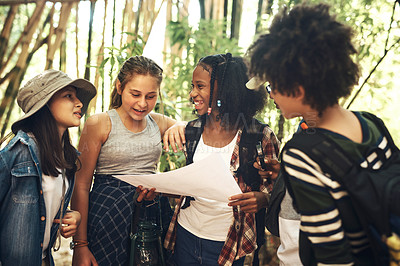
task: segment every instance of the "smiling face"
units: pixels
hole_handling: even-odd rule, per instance
[[[210,94],[210,77],[211,79],[210,73],[211,69],[207,70],[200,65],[199,65],[193,70],[192,83],[192,89],[189,95],[193,100],[196,109],[198,114],[201,115],[206,114],[209,106]],[[217,90],[217,82],[215,82],[214,88],[213,105],[212,103],[213,110],[214,115],[217,108],[215,108],[215,97]]]
[[[136,75],[127,83],[124,88],[120,88],[120,82],[117,86],[118,92],[121,96],[122,101],[122,105],[118,109],[122,111],[132,119],[139,122],[143,120],[144,117],[152,111],[156,104],[159,90],[159,84],[156,78],[149,75]]]
[[[67,128],[72,127],[79,126],[81,117],[81,109],[83,106],[82,102],[77,98],[76,93],[76,88],[71,86],[67,86],[54,94],[47,104],[57,124],[59,130],[60,136],[64,133]]]

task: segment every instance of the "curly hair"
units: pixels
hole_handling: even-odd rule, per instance
[[[231,126],[235,127],[239,127],[250,121],[256,113],[262,110],[266,102],[266,90],[250,90],[246,88],[246,83],[249,79],[247,74],[248,70],[243,58],[239,57],[234,57],[229,53],[225,54],[210,55],[199,59],[198,65],[211,73],[210,87],[210,107],[211,105],[213,92],[214,82],[216,79],[218,89],[216,99],[213,101],[219,101],[218,107],[219,117],[221,120],[221,125],[225,127]]]
[[[250,56],[250,73],[270,82],[272,89],[289,96],[296,95],[298,86],[303,86],[305,91],[304,103],[309,105],[321,114],[326,108],[337,104],[339,99],[349,95],[359,79],[359,67],[350,56],[357,52],[351,41],[354,34],[352,28],[337,21],[335,17],[329,14],[330,5],[322,4],[313,5],[301,4],[294,6],[289,13],[286,8],[275,17],[269,29],[269,33],[262,35],[247,49]]]
[[[118,94],[117,90],[116,81],[119,80],[121,84],[121,90],[123,90],[126,84],[132,80],[135,75],[149,75],[155,78],[158,84],[160,85],[162,81],[162,75],[163,71],[161,67],[157,65],[154,61],[146,57],[142,56],[133,56],[126,60],[123,64],[114,83],[114,88],[111,94],[111,98],[110,109],[112,109],[120,107],[122,103],[121,95]]]

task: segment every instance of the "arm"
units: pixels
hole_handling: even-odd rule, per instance
[[[155,113],[151,113],[152,118],[156,121],[160,129],[161,137],[163,139],[164,147],[165,151],[169,152],[169,145],[170,143],[174,152],[178,152],[176,146],[178,146],[179,150],[183,150],[183,146],[185,143],[185,129],[187,122],[181,121],[177,121],[163,115]]]
[[[341,216],[337,207],[336,200],[343,201],[347,194],[340,188],[338,183],[332,180],[324,174],[317,163],[309,158],[306,154],[296,149],[289,149],[282,154],[282,165],[289,181],[289,184],[293,192],[293,196],[301,216],[300,239],[307,239],[311,246],[317,263],[330,264],[349,264],[353,262],[353,258],[350,245],[343,229],[343,224]],[[354,228],[357,224],[351,223]]]
[[[81,214],[81,223],[74,237],[75,240],[87,241],[87,226],[88,216],[89,194],[93,176],[98,156],[102,145],[106,140],[111,129],[111,122],[106,112],[101,114],[92,116],[88,118],[84,126],[79,142],[78,149],[81,153],[79,158],[81,162],[81,167],[76,174],[76,180],[73,195],[71,201],[71,208],[77,211]],[[73,261],[73,265],[97,265],[97,263],[87,246],[74,248]]]

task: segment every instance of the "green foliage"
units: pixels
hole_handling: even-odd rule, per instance
[[[191,85],[192,72],[199,59],[207,55],[230,52],[235,55],[242,55],[242,51],[237,44],[237,40],[227,38],[224,32],[225,25],[223,21],[207,20],[201,20],[196,28],[190,26],[186,18],[181,21],[171,21],[167,26],[167,31],[171,40],[171,44],[179,48],[180,54],[166,54],[168,64],[167,75],[164,80],[163,90],[171,105],[175,110],[179,110],[179,117],[183,120],[193,119],[195,117],[192,113],[192,107],[189,101],[188,96],[190,91]]]
[[[104,76],[104,70],[105,68],[109,69],[108,75],[111,82],[115,79],[120,69],[125,61],[132,56],[141,55],[143,51],[145,43],[141,36],[137,36],[137,39],[133,38],[131,42],[126,44],[119,48],[114,46],[110,47],[105,47],[105,55],[103,60],[98,68],[100,73],[103,78]],[[130,35],[134,34],[125,32],[125,34]]]
[[[186,165],[186,161],[184,153],[181,151],[174,153],[170,148],[170,151],[168,152],[163,151],[160,160],[160,164],[159,162],[158,168],[160,172],[166,172],[172,170],[177,169]]]

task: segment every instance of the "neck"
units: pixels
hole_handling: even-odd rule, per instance
[[[303,115],[303,117],[309,127],[319,127],[323,128],[330,124],[334,121],[338,121],[339,118],[345,114],[349,112],[349,111],[345,109],[341,106],[337,104],[335,105],[327,108],[323,111],[321,116],[319,116],[317,111],[315,110],[308,112],[307,113]]]
[[[143,130],[145,128],[146,124],[146,119],[136,120],[132,119],[128,114],[121,110],[121,108],[118,108],[116,109],[125,127],[129,130],[133,132],[139,132]]]
[[[61,129],[57,130],[59,131],[59,139],[61,143],[62,139],[62,138],[66,130],[67,129]]]
[[[227,127],[223,127],[221,124],[221,120],[219,119],[217,119],[216,115],[211,115],[206,117],[205,130],[214,132],[214,134],[218,133],[225,134],[236,134],[236,133],[238,129],[239,128],[229,125]]]

